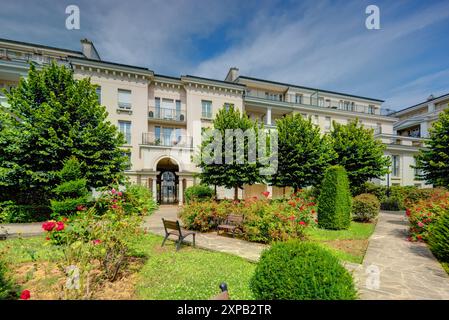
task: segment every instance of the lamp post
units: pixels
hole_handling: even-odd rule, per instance
[[[387,176],[387,188],[386,193],[388,199],[390,196],[390,174],[388,171]]]

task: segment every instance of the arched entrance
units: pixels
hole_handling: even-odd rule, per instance
[[[167,157],[160,160],[157,164],[156,170],[161,173],[157,177],[157,199],[158,203],[163,204],[174,204],[178,202],[178,197],[179,179],[176,173],[179,171],[178,165],[171,159]]]

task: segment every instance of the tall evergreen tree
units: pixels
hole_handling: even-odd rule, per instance
[[[449,108],[440,113],[438,120],[433,123],[432,128],[429,129],[430,138],[426,146],[427,148],[421,150],[417,157],[417,168],[421,170],[420,178],[427,180],[427,182],[436,186],[440,186],[449,187]]]
[[[301,114],[294,114],[284,117],[276,122],[278,131],[278,170],[272,177],[271,184],[280,187],[293,187],[295,192],[299,189],[309,186],[316,186],[320,184],[324,173],[330,162],[334,157],[333,151],[330,147],[326,137],[321,137],[319,127],[312,124],[311,119],[304,119]]]
[[[259,170],[262,166],[258,163],[251,163],[247,157],[249,148],[257,148],[257,138],[258,129],[256,124],[250,120],[246,114],[242,114],[233,105],[228,108],[224,108],[220,109],[213,122],[213,129],[217,130],[222,139],[221,148],[220,163],[206,163],[205,156],[215,158],[215,150],[207,150],[207,148],[213,142],[214,138],[212,135],[203,141],[200,147],[200,154],[196,155],[195,160],[197,164],[201,169],[199,176],[203,183],[216,186],[223,186],[227,188],[234,188],[234,199],[238,200],[238,190],[243,188],[244,184],[254,184],[261,181],[261,178]],[[232,148],[226,152],[226,131],[232,129],[239,129],[243,132],[253,129],[257,137],[253,142],[245,137],[243,146],[244,156],[242,163],[237,163],[237,151],[238,145],[234,137],[228,143],[232,143]],[[233,159],[233,163],[227,163],[226,157]]]
[[[105,186],[115,180],[121,180],[126,163],[126,158],[120,148],[125,142],[117,127],[106,120],[107,114],[105,108],[99,104],[95,86],[90,83],[90,79],[75,80],[71,69],[53,63],[39,71],[31,64],[27,79],[21,79],[17,87],[6,93],[10,107],[0,109],[0,198],[14,200],[18,203],[47,204],[52,190],[58,181],[58,172],[62,169],[64,160],[74,155],[83,164],[82,171],[89,187]]]
[[[347,172],[353,194],[367,181],[374,178],[381,178],[388,173],[390,162],[389,158],[384,155],[385,145],[379,140],[374,138],[374,133],[373,129],[364,128],[358,119],[349,121],[347,125],[340,124],[333,122],[333,128],[329,135],[331,144],[338,157],[332,163],[343,166]]]

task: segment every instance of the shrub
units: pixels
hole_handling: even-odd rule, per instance
[[[216,202],[214,201],[192,202],[184,206],[180,213],[180,218],[187,229],[206,231],[211,230],[217,226],[218,222],[229,214],[238,214],[244,216],[243,227],[243,238],[250,241],[261,242],[267,243],[278,240],[286,240],[292,238],[304,238],[305,227],[316,224],[316,205],[313,198],[311,198],[301,191],[291,196],[290,200],[283,200],[271,201],[264,196],[260,198],[255,197],[247,199],[244,201],[224,201]]]
[[[449,211],[447,208],[438,218],[434,224],[430,227],[430,231],[428,235],[428,240],[429,246],[432,251],[436,257],[440,260],[444,262],[449,262]]]
[[[335,230],[346,229],[349,227],[351,220],[351,199],[347,174],[345,169],[340,166],[331,166],[326,172],[321,186],[321,190],[318,202],[318,225],[322,228]]]
[[[86,179],[82,178],[81,170],[81,166],[78,160],[74,156],[64,162],[63,168],[58,172],[61,182],[53,191],[56,195],[56,199],[51,200],[51,206],[54,216],[66,216],[74,214],[77,210],[78,206],[87,204],[88,200],[88,191],[86,185],[87,184]]]
[[[352,277],[349,273],[340,263],[338,259],[327,250],[317,244],[298,241],[278,242],[263,252],[250,283],[250,287],[256,299],[263,300],[351,300],[357,298]]]
[[[200,201],[209,200],[214,196],[214,192],[209,186],[202,184],[198,184],[200,185],[196,185],[186,188],[185,193],[185,198],[187,203],[189,203],[192,201]]]
[[[400,200],[396,197],[391,196],[391,197],[385,199],[381,204],[381,208],[382,210],[393,211],[400,211],[402,206],[401,205]]]
[[[136,184],[133,184],[126,187],[124,194],[125,203],[124,208],[127,213],[135,213],[141,215],[150,215],[158,208],[157,204],[148,188],[144,186]]]
[[[18,297],[18,289],[12,279],[8,276],[8,272],[6,264],[2,259],[1,254],[0,257],[0,300],[14,299]]]
[[[363,222],[367,222],[371,220],[376,218],[380,209],[380,204],[378,200],[375,195],[369,194],[361,194],[353,198],[352,207],[352,212],[353,220]]]
[[[23,223],[45,221],[50,217],[51,208],[45,206],[25,205],[17,205],[10,201],[0,203],[0,216],[3,222],[10,223]]]
[[[410,227],[409,231],[410,235],[409,240],[414,241],[427,241],[430,230],[432,226],[445,211],[449,210],[449,193],[443,189],[435,189],[434,192],[430,198],[421,200],[409,207],[406,211],[406,215],[409,217]]]

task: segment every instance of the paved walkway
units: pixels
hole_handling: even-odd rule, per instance
[[[404,299],[408,300],[421,299],[449,299],[449,277],[424,243],[410,242],[406,240],[408,227],[408,222],[403,213],[381,212],[375,231],[370,239],[368,248],[362,265],[354,271],[361,299]],[[375,276],[378,269],[379,273],[379,277]],[[376,286],[376,277],[379,281]]]
[[[29,237],[38,235],[43,233],[44,232],[42,228],[42,222],[39,222],[35,223],[24,223],[4,224],[0,224],[0,235],[4,235],[5,234],[9,237]]]
[[[201,233],[197,232],[196,237],[196,246],[203,249],[211,250],[233,254],[254,262],[258,260],[262,251],[266,246],[261,244],[253,243],[230,237],[220,235],[219,237],[216,232],[206,233]],[[160,206],[159,210],[150,216],[145,218],[144,228],[150,232],[163,236],[165,235],[165,233],[162,222],[162,218],[173,220],[177,220],[178,207],[174,206]],[[189,237],[184,241],[191,243],[192,239],[193,238]]]

